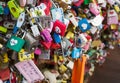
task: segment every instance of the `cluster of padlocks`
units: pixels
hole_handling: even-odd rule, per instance
[[[120,0],[0,0],[0,83],[82,83],[86,81],[93,73],[96,65],[102,65],[105,61],[105,60],[109,53],[107,52],[106,48],[114,49],[114,45],[116,44],[120,47],[120,21],[119,23],[120,17],[120,10],[119,8],[120,4]]]

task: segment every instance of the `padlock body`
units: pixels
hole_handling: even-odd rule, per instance
[[[7,47],[17,52],[19,52],[22,48],[25,42],[26,41],[18,37],[14,36],[12,36],[8,42],[7,45]]]
[[[12,15],[16,18],[18,18],[20,14],[20,13],[24,11],[24,9],[19,6],[16,2],[15,0],[11,0],[8,2],[8,6]]]

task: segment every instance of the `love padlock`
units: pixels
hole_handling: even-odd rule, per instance
[[[118,24],[118,16],[114,9],[112,10],[108,10],[108,14],[107,23],[108,25],[113,24]]]
[[[18,18],[20,14],[20,13],[24,11],[24,9],[19,6],[15,0],[11,0],[7,3],[11,13],[15,18]]]
[[[82,32],[85,32],[91,28],[90,22],[89,24],[88,21],[85,17],[84,19],[80,20],[78,24],[79,27]]]
[[[17,52],[19,52],[22,48],[24,46],[25,40],[23,40],[24,37],[26,33],[24,33],[22,38],[15,36],[16,35],[11,36],[11,37],[7,43],[7,45],[6,46],[11,49]]]
[[[53,27],[53,31],[54,31],[62,36],[66,35],[65,34],[66,29],[66,25],[58,20],[56,20]]]

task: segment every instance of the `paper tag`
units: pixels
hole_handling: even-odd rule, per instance
[[[33,25],[32,27],[31,25],[32,34],[33,32],[34,37],[36,37],[40,35],[39,29],[38,29],[37,25]]]
[[[16,63],[15,65],[16,67],[19,71],[25,78],[29,83],[33,83],[37,81],[43,80],[44,78],[43,74],[42,74],[32,60],[27,60],[25,61]]]

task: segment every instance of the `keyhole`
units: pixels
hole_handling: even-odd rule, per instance
[[[10,9],[14,12],[16,12],[16,9],[13,7]]]

